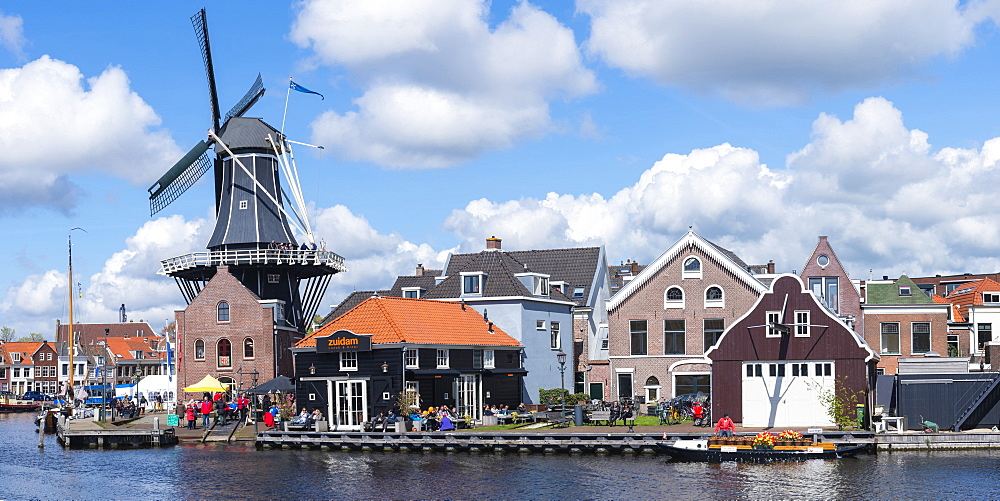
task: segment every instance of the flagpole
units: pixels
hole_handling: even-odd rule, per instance
[[[289,84],[286,90],[286,100],[283,115],[282,124],[280,132],[284,135],[283,132],[285,121],[287,115],[287,111],[292,81],[293,81],[293,77],[289,76]]]

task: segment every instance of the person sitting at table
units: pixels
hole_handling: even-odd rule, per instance
[[[316,408],[311,414],[311,422],[314,423],[318,421],[322,421],[325,419],[323,414],[319,408]]]
[[[440,424],[439,431],[451,431],[455,430],[452,420],[448,414],[443,414],[440,419]]]
[[[435,412],[434,407],[430,407],[423,413],[423,418],[427,431],[436,431],[438,424],[438,418]]]
[[[410,413],[409,418],[413,424],[413,431],[421,431],[423,423],[423,419],[420,413],[416,410]]]
[[[517,406],[516,411],[521,414],[526,413],[527,411],[526,405],[522,402]]]
[[[493,416],[494,414],[490,406],[486,405],[484,405],[483,411],[483,415],[486,416]]]

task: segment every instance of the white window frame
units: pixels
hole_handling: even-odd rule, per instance
[[[347,372],[353,372],[358,371],[358,352],[339,352],[339,359],[340,371]]]
[[[572,297],[576,298],[580,298],[584,297],[585,290],[585,286],[575,286],[574,288],[573,295]]]
[[[419,348],[407,348],[404,359],[405,367],[408,369],[419,369]]]
[[[902,346],[901,331],[899,322],[882,322],[879,324],[880,328],[880,354],[893,355],[900,355]],[[897,339],[897,351],[888,351],[885,346],[884,339],[886,335],[884,328],[887,325],[896,325],[896,330],[895,335]]]
[[[900,296],[912,296],[911,286],[898,286],[898,292]]]
[[[536,330],[541,331],[547,330],[546,329],[546,321],[544,320],[536,320]]]
[[[810,337],[811,328],[810,323],[810,310],[796,310],[794,313],[795,324],[794,329],[795,337]]]
[[[690,255],[683,259],[682,264],[682,279],[701,279],[703,276],[703,264],[702,259],[696,256]],[[698,264],[698,270],[688,270],[687,265],[692,259],[696,260]]]
[[[666,288],[663,293],[664,309],[681,309],[685,308],[686,293],[682,287],[675,285],[671,285]],[[674,289],[680,290],[681,295],[681,299],[668,299],[668,293]]]
[[[703,297],[704,301],[704,308],[725,308],[725,291],[720,285],[713,284],[705,288]],[[708,299],[708,291],[713,288],[716,288],[720,291],[721,297],[720,299]]]
[[[460,274],[462,279],[462,295],[482,295],[486,277],[485,273],[476,271],[478,272],[463,272]],[[466,280],[475,276],[478,290],[474,292],[467,290]]]
[[[401,290],[404,298],[420,299],[421,295],[421,287],[403,287]],[[407,293],[412,293],[412,296],[408,296]],[[464,282],[463,285],[464,288]]]
[[[924,354],[932,350],[933,342],[932,326],[930,321],[911,321],[910,338],[910,354]],[[927,351],[915,351],[914,346],[915,326],[919,324],[923,324],[927,326],[927,329],[928,347]]]
[[[554,321],[550,323],[550,349],[557,350],[561,350],[560,323]]]
[[[450,349],[436,349],[436,367],[439,369],[445,369],[450,368]]]
[[[984,305],[985,304],[1000,304],[1000,292],[985,292],[982,295]]]
[[[483,350],[483,367],[486,369],[492,369],[496,367],[495,362],[495,350],[487,349],[489,350]]]
[[[248,208],[248,201],[246,200],[240,200],[239,203],[239,210],[247,210]]]
[[[781,311],[767,311],[765,317],[766,319],[765,338],[781,338],[781,332],[779,329],[772,327],[772,324],[778,324],[780,321]]]

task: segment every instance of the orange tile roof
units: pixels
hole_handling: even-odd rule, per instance
[[[945,298],[936,294],[932,294],[931,297],[934,303],[949,304],[951,305],[952,322],[965,322],[965,319],[960,310],[958,305],[953,304]]]
[[[105,341],[108,348],[119,359],[135,359],[132,353],[134,351],[141,351],[145,353],[144,360],[154,360],[166,357],[165,355],[153,349],[149,342],[143,341],[143,339],[155,340],[162,339],[157,336],[149,336],[144,338],[136,338],[106,337],[97,338],[96,341]]]
[[[295,347],[316,347],[315,338],[327,336],[339,330],[348,330],[356,334],[372,335],[372,343],[400,343],[493,346],[520,346],[519,342],[494,324],[489,332],[489,323],[475,310],[458,302],[385,297],[371,297],[361,303],[297,343]]]
[[[20,342],[8,342],[4,344],[7,349],[8,353],[20,353],[21,357],[20,364],[30,365],[34,363],[32,357],[35,352],[42,346],[42,342],[38,342],[34,341],[30,342],[18,341]]]
[[[958,316],[954,321],[965,321],[968,317],[968,310],[970,306],[978,306],[984,304],[982,294],[984,292],[996,292],[1000,293],[1000,283],[991,279],[987,278],[964,284],[946,297],[947,301],[953,304],[958,311]]]

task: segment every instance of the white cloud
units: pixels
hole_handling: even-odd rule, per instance
[[[762,264],[773,258],[781,271],[799,270],[816,243],[816,235],[826,235],[855,278],[867,278],[870,268],[877,275],[983,272],[1000,268],[1000,231],[996,226],[993,188],[1000,180],[1000,138],[988,141],[981,150],[949,148],[933,151],[924,132],[906,128],[900,111],[883,98],[872,98],[860,103],[849,121],[822,114],[813,125],[813,141],[787,158],[791,168],[775,171],[760,163],[757,152],[725,144],[682,154],[668,154],[641,175],[638,181],[611,196],[548,194],[544,200],[526,199],[510,201],[475,200],[449,217],[444,226],[461,238],[463,251],[481,250],[484,236],[495,235],[504,239],[504,248],[522,249],[605,244],[612,260],[629,258],[650,262],[692,226],[696,232],[737,253],[749,263]]]
[[[510,17],[492,29],[487,23],[488,4],[478,0],[419,1],[391,3],[323,1],[305,1],[289,37],[300,46],[314,49],[318,63],[343,66],[364,94],[353,100],[357,110],[326,112],[313,123],[315,141],[335,149],[348,158],[398,167],[438,167],[456,164],[491,150],[506,148],[519,141],[545,135],[551,127],[548,103],[550,99],[583,95],[596,91],[596,77],[584,67],[572,31],[533,5],[522,1],[510,11]]]
[[[783,105],[799,103],[815,92],[832,92],[855,86],[866,87],[910,75],[934,57],[955,55],[974,42],[976,25],[997,11],[996,2],[943,2],[936,0],[873,0],[838,2],[790,2],[777,0],[702,2],[665,2],[653,0],[577,0],[577,10],[591,17],[591,33],[586,45],[589,53],[631,74],[653,78],[663,84],[716,93],[733,100],[758,105]]]
[[[24,58],[24,53],[23,48],[27,42],[23,33],[23,20],[20,16],[14,15],[6,15],[0,10],[0,47],[3,47],[20,59]]]
[[[0,69],[0,147],[5,153],[0,159],[0,212],[31,205],[44,205],[67,209],[75,204],[77,190],[70,180],[70,175],[99,172],[122,177],[134,183],[146,183],[152,180],[182,154],[165,130],[159,129],[160,119],[149,105],[130,89],[128,78],[120,68],[112,67],[83,83],[83,75],[76,66],[44,56],[19,68]]]

